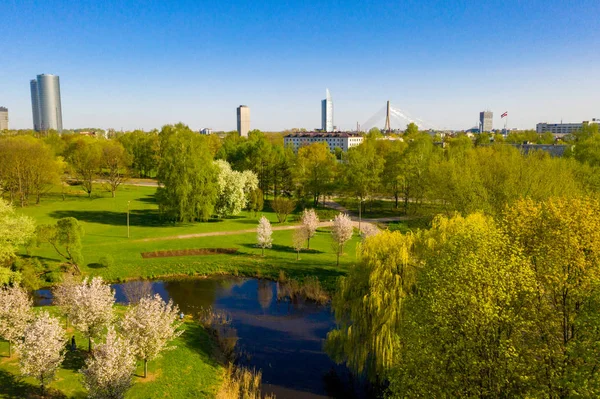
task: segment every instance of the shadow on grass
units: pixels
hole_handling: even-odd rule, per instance
[[[62,364],[62,368],[72,370],[76,372],[80,370],[85,364],[85,361],[88,355],[88,353],[84,351],[80,350],[70,351],[72,350],[67,350],[65,354],[65,358]]]
[[[273,244],[269,251],[281,252],[290,253],[295,253],[297,252],[293,247],[284,245]],[[305,254],[321,254],[325,252],[313,249],[303,249],[300,251],[300,255]],[[254,244],[244,243],[246,244],[241,244],[243,247],[255,249],[261,249]]]
[[[100,269],[105,268],[107,267],[99,263],[88,263],[87,266],[88,268],[95,269]]]
[[[50,212],[49,216],[55,219],[59,219],[67,217],[73,217],[81,221],[93,223],[117,226],[127,226],[127,212],[101,211],[64,210]],[[130,226],[159,226],[163,227],[168,226],[180,226],[161,219],[157,210],[132,210],[130,213]]]
[[[67,398],[65,395],[53,389],[47,390],[44,396],[41,395],[39,387],[33,385],[25,382],[20,378],[4,370],[0,370],[0,397],[9,399],[36,398],[49,398],[58,399]]]
[[[180,338],[188,348],[196,352],[201,356],[203,361],[212,366],[220,365],[218,361],[213,355],[216,349],[216,344],[213,337],[201,326],[196,321],[186,324],[186,329]]]
[[[147,196],[136,199],[137,203],[138,202],[153,204],[157,204],[157,199],[156,201],[155,195],[147,195]]]
[[[25,254],[20,256],[23,258],[30,259],[36,259],[42,261],[43,261],[62,262],[63,260],[56,258],[52,258],[40,256],[30,255]]]

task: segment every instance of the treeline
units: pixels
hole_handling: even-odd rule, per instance
[[[339,327],[328,335],[326,348],[335,360],[346,363],[357,372],[366,375],[376,384],[387,388],[387,397],[400,398],[410,397],[555,398],[600,396],[600,317],[600,203],[596,198],[557,198],[541,201],[523,199],[503,208],[496,218],[477,212],[467,216],[437,217],[430,230],[403,235],[398,232],[383,232],[367,239],[361,244],[360,261],[341,282],[332,305]]]

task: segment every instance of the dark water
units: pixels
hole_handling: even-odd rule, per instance
[[[225,277],[221,278],[170,280],[151,282],[153,291],[166,300],[172,299],[179,307],[183,313],[195,316],[202,308],[210,307],[228,313],[232,318],[231,326],[238,334],[236,350],[242,365],[262,370],[264,391],[276,393],[278,399],[299,398],[347,397],[351,395],[339,393],[338,378],[347,379],[348,375],[346,368],[335,365],[323,351],[323,344],[328,332],[336,326],[329,307],[308,302],[291,303],[287,301],[277,301],[277,285],[273,281]],[[112,285],[118,303],[128,303],[124,290],[129,283]],[[49,290],[39,290],[36,304],[43,305],[51,303]]]

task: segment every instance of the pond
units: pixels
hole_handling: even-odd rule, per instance
[[[217,311],[226,312],[231,318],[231,326],[235,331],[238,339],[235,350],[239,355],[239,363],[248,367],[262,370],[264,393],[276,393],[277,398],[318,398],[355,396],[341,393],[340,387],[349,385],[350,377],[346,368],[335,364],[322,349],[327,333],[335,327],[335,321],[328,305],[320,305],[306,301],[277,301],[277,283],[273,281],[230,277],[218,277],[155,281],[146,283],[146,288],[150,287],[165,300],[172,299],[185,314],[195,316],[203,309],[210,307]],[[127,291],[131,297],[132,288],[139,288],[140,281],[112,285],[118,303],[127,303]],[[50,290],[39,290],[36,294],[36,305],[46,305],[51,303]]]

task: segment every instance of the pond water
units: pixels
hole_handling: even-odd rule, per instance
[[[278,399],[342,397],[355,396],[340,392],[340,386],[347,386],[350,378],[346,368],[335,364],[323,351],[323,344],[328,332],[336,326],[329,306],[305,301],[277,301],[277,283],[266,280],[221,277],[193,279],[154,281],[149,283],[154,293],[158,293],[165,300],[172,299],[185,314],[196,316],[201,310],[209,307],[230,314],[232,327],[237,335],[236,351],[240,355],[238,362],[245,366],[262,370],[264,393],[275,393]],[[118,303],[127,303],[126,292],[137,282],[112,285]],[[52,303],[50,290],[39,290],[36,294],[35,304],[46,305]]]

